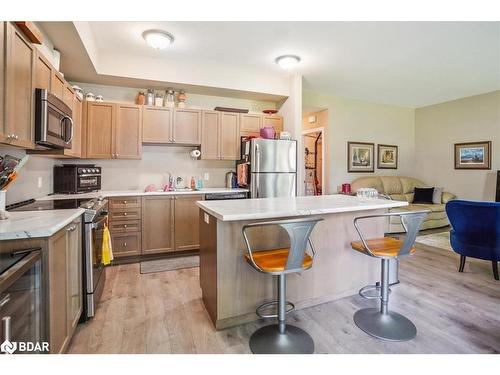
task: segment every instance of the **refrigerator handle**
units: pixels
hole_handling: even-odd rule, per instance
[[[261,153],[260,148],[258,144],[256,144],[255,147],[255,164],[256,172],[260,172],[260,165]],[[259,196],[259,178],[256,178],[255,183],[256,198],[260,197]]]

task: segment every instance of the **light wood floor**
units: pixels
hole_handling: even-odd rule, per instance
[[[376,305],[376,301],[365,300],[356,295],[341,300],[294,312],[289,315],[288,321],[306,330],[314,339],[317,353],[500,353],[500,282],[493,280],[490,262],[468,261],[465,273],[457,273],[458,254],[422,245],[418,245],[418,253],[401,261],[400,270],[400,285],[394,286],[390,298],[390,308],[404,314],[414,322],[418,330],[417,337],[412,341],[401,343],[392,343],[376,340],[359,330],[353,323],[352,316],[357,309]],[[93,320],[88,323],[79,325],[69,349],[69,353],[249,353],[248,340],[252,332],[268,322],[258,322],[218,332],[214,329],[201,301],[197,268],[143,275],[139,274],[139,264],[128,264],[109,268],[107,282],[102,301]]]

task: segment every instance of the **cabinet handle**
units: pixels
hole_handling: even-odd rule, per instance
[[[123,213],[124,216],[128,216],[127,215],[126,211],[125,213]]]
[[[71,226],[67,228],[67,231],[73,231],[77,228],[76,227],[75,225],[71,225]]]
[[[124,199],[123,204],[127,204],[127,201],[125,200]]]
[[[127,228],[127,224],[124,224],[123,227],[126,228]]]
[[[14,139],[17,140],[18,140],[19,136],[18,138],[18,135],[14,135]]]
[[[127,247],[127,242],[124,242],[123,245],[123,247]]]

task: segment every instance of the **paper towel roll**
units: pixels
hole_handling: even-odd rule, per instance
[[[190,156],[193,158],[197,158],[201,156],[201,154],[200,150],[196,149],[190,152]]]

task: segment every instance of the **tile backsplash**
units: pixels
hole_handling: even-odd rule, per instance
[[[223,187],[225,182],[224,177],[227,172],[235,169],[235,161],[210,161],[193,159],[188,153],[195,148],[174,146],[143,146],[142,160],[75,160],[71,162],[83,164],[93,163],[102,167],[102,190],[117,190],[142,189],[149,184],[154,184],[159,188],[167,182],[167,172],[171,172],[173,177],[182,177],[188,185],[192,176],[203,178],[205,173],[209,173],[209,180],[204,182],[205,187]]]

